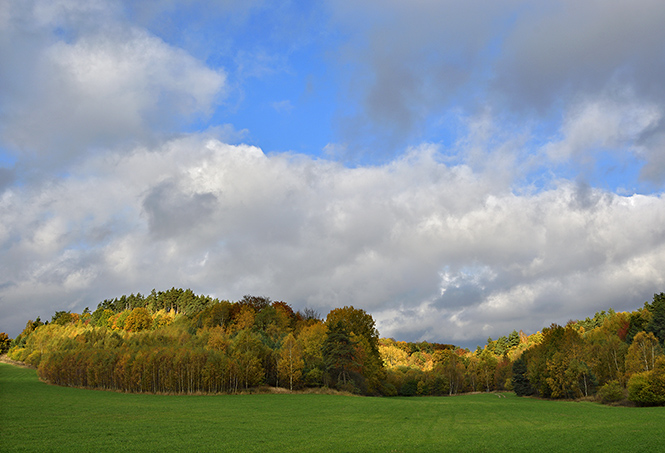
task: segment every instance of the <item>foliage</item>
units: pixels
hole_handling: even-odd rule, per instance
[[[35,366],[43,379],[63,385],[145,393],[217,393],[246,391],[261,385],[284,386],[290,389],[327,386],[370,395],[452,395],[464,392],[514,390],[516,394],[568,399],[593,396],[598,388],[601,401],[632,386],[633,400],[640,404],[658,404],[661,383],[657,364],[662,356],[662,325],[665,318],[665,294],[654,294],[654,301],[631,313],[602,311],[582,321],[571,321],[564,327],[555,324],[531,335],[515,330],[472,351],[445,344],[380,339],[373,317],[363,310],[348,306],[331,310],[324,321],[311,309],[296,313],[287,303],[248,295],[237,302],[221,301],[186,290],[173,288],[144,296],[139,293],[101,302],[93,313],[56,312],[49,323],[29,320],[24,330],[10,344],[8,357]],[[0,347],[9,340],[0,336]]]
[[[125,320],[125,324],[124,329],[130,332],[138,332],[144,330],[146,330],[150,328],[153,320],[147,309],[141,307],[137,307],[132,310]]]
[[[656,359],[661,353],[657,338],[651,333],[639,332],[634,338],[632,343],[628,349],[626,356],[626,372],[631,373],[649,371],[653,369],[655,365]]]
[[[519,357],[513,364],[512,370],[513,374],[512,381],[513,390],[514,390],[517,396],[528,396],[533,394],[534,392],[533,388],[532,388],[527,376],[527,362],[523,357]]]
[[[660,406],[665,405],[665,358],[660,356],[656,362],[654,368],[648,371],[639,372],[632,375],[628,383],[628,392],[630,400],[641,406]]]
[[[351,338],[346,326],[340,319],[328,325],[328,330],[326,338],[323,344],[322,353],[326,370],[328,374],[332,384],[340,388],[346,388],[348,384],[352,383],[352,371],[359,368],[359,364],[357,361],[355,345]]]
[[[10,357],[37,367],[40,377],[48,382],[66,386],[145,393],[233,393],[265,385],[281,385],[293,390],[303,385],[314,386],[331,385],[362,393],[380,393],[384,380],[383,367],[376,349],[378,334],[370,314],[346,306],[331,315],[337,328],[330,329],[318,319],[299,317],[288,304],[263,297],[246,296],[239,302],[218,301],[196,295],[190,290],[171,290],[164,292],[152,291],[148,298],[138,294],[101,302],[93,313],[76,314],[58,311],[49,325],[30,320],[11,348]]]
[[[659,340],[661,346],[665,345],[665,293],[661,293],[659,294],[655,294],[652,302],[650,305],[652,316],[650,321],[645,330],[648,332],[653,333]]]
[[[357,377],[355,384],[367,388],[366,392],[374,394],[379,393],[381,388],[381,383],[385,378],[385,371],[378,347],[379,343],[379,333],[375,326],[375,322],[371,315],[360,309],[349,306],[345,307],[331,310],[327,316],[326,321],[328,328],[328,338],[337,334],[340,341],[345,342],[343,331],[348,334],[350,342],[355,350],[350,354],[342,350],[345,346],[332,354],[327,356],[325,350],[332,351],[328,340],[328,346],[324,345],[324,357],[326,361],[326,366],[329,370],[330,360],[337,361],[338,365],[343,362],[347,364],[342,368],[333,368],[338,371],[343,371],[341,376],[344,382],[348,371],[352,371]],[[341,358],[340,353],[346,357],[341,362],[333,357]]]
[[[0,335],[0,354],[2,354],[6,353],[9,349],[11,344],[11,340],[5,332],[1,332]]]
[[[607,383],[601,387],[598,391],[598,396],[603,403],[608,403],[620,401],[624,398],[624,390],[618,381],[614,380]]]
[[[301,348],[292,333],[289,333],[285,338],[279,352],[278,365],[278,370],[280,378],[285,382],[289,382],[289,389],[293,390],[295,386],[299,385],[304,365]]]

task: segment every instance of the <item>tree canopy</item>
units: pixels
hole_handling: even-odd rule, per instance
[[[380,337],[373,317],[363,309],[347,306],[331,310],[324,319],[312,308],[296,313],[288,303],[261,296],[246,296],[234,302],[197,295],[190,290],[172,288],[166,291],[152,290],[146,297],[139,293],[101,301],[93,312],[56,311],[49,323],[31,319],[13,341],[0,332],[0,350],[14,359],[36,367],[42,380],[60,385],[152,393],[236,392],[264,385],[294,389],[325,386],[367,395],[450,395],[462,392],[514,390],[518,396],[533,395],[548,398],[576,398],[597,396],[600,401],[609,402],[627,399],[638,405],[665,405],[665,294],[661,293],[633,312],[602,311],[581,321],[571,321],[565,326],[554,324],[530,335],[515,330],[472,351],[449,344],[398,341]]]

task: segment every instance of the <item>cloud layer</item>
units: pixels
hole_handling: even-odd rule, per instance
[[[178,285],[234,300],[249,292],[291,302],[296,308],[313,307],[323,312],[347,304],[363,307],[377,317],[382,335],[466,343],[519,328],[535,331],[547,323],[587,315],[593,310],[629,308],[664,281],[659,271],[665,263],[665,200],[660,196],[621,196],[564,181],[550,190],[524,195],[486,183],[486,178],[464,165],[447,166],[439,150],[431,144],[414,149],[401,158],[381,166],[350,169],[328,161],[287,154],[266,155],[256,147],[226,145],[214,139],[194,136],[166,142],[157,149],[138,148],[128,155],[100,155],[73,169],[68,180],[30,191],[6,190],[0,204],[4,226],[0,239],[3,253],[2,296],[23,305],[21,313],[2,313],[5,320],[50,306],[77,310],[111,296]]]
[[[233,301],[247,294],[263,295],[322,312],[348,304],[365,309],[376,318],[381,335],[402,339],[440,341],[472,346],[519,328],[528,332],[607,309],[634,309],[663,288],[665,202],[662,191],[665,180],[665,58],[663,54],[665,7],[660,1],[619,2],[527,1],[337,1],[309,7],[265,2],[155,2],[28,0],[0,2],[0,255],[0,330],[15,336],[30,317],[47,319],[57,310],[82,310],[110,297],[178,286]],[[267,131],[283,141],[304,152],[275,152],[257,131]],[[332,138],[328,144],[312,148],[317,132]]]

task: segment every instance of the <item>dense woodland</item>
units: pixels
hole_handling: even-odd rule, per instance
[[[654,295],[653,301],[634,311],[617,313],[610,309],[585,320],[571,321],[564,327],[554,324],[532,335],[514,331],[472,351],[450,345],[424,342],[412,343],[380,338],[373,319],[365,310],[348,307],[334,309],[323,319],[314,311],[295,312],[287,303],[249,295],[234,303],[196,295],[190,290],[174,289],[127,296],[101,302],[93,313],[86,309],[82,314],[57,311],[49,322],[29,321],[21,334],[11,341],[0,333],[0,346],[13,359],[36,367],[42,380],[59,385],[132,392],[169,393],[235,393],[265,386],[282,387],[293,390],[314,387],[326,387],[367,395],[451,395],[466,392],[508,390],[523,396],[572,399],[594,398],[603,402],[631,402],[638,405],[665,405],[665,293]]]

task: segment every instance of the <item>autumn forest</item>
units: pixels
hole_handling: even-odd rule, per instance
[[[402,396],[451,395],[469,392],[513,391],[518,395],[557,399],[589,399],[606,403],[644,406],[665,405],[665,293],[655,294],[653,300],[632,312],[603,311],[583,320],[571,321],[564,326],[554,324],[528,336],[515,330],[472,351],[451,345],[425,342],[411,343],[380,337],[372,316],[361,309],[347,306],[330,311],[325,317],[310,309],[296,313],[288,303],[249,295],[235,302],[217,300],[177,288],[104,300],[93,312],[87,309],[81,314],[58,310],[49,321],[31,320],[14,340],[0,333],[0,348],[13,360],[34,366],[42,380],[56,385],[127,392],[181,394],[254,392],[268,387],[295,390],[325,388],[365,395]]]

